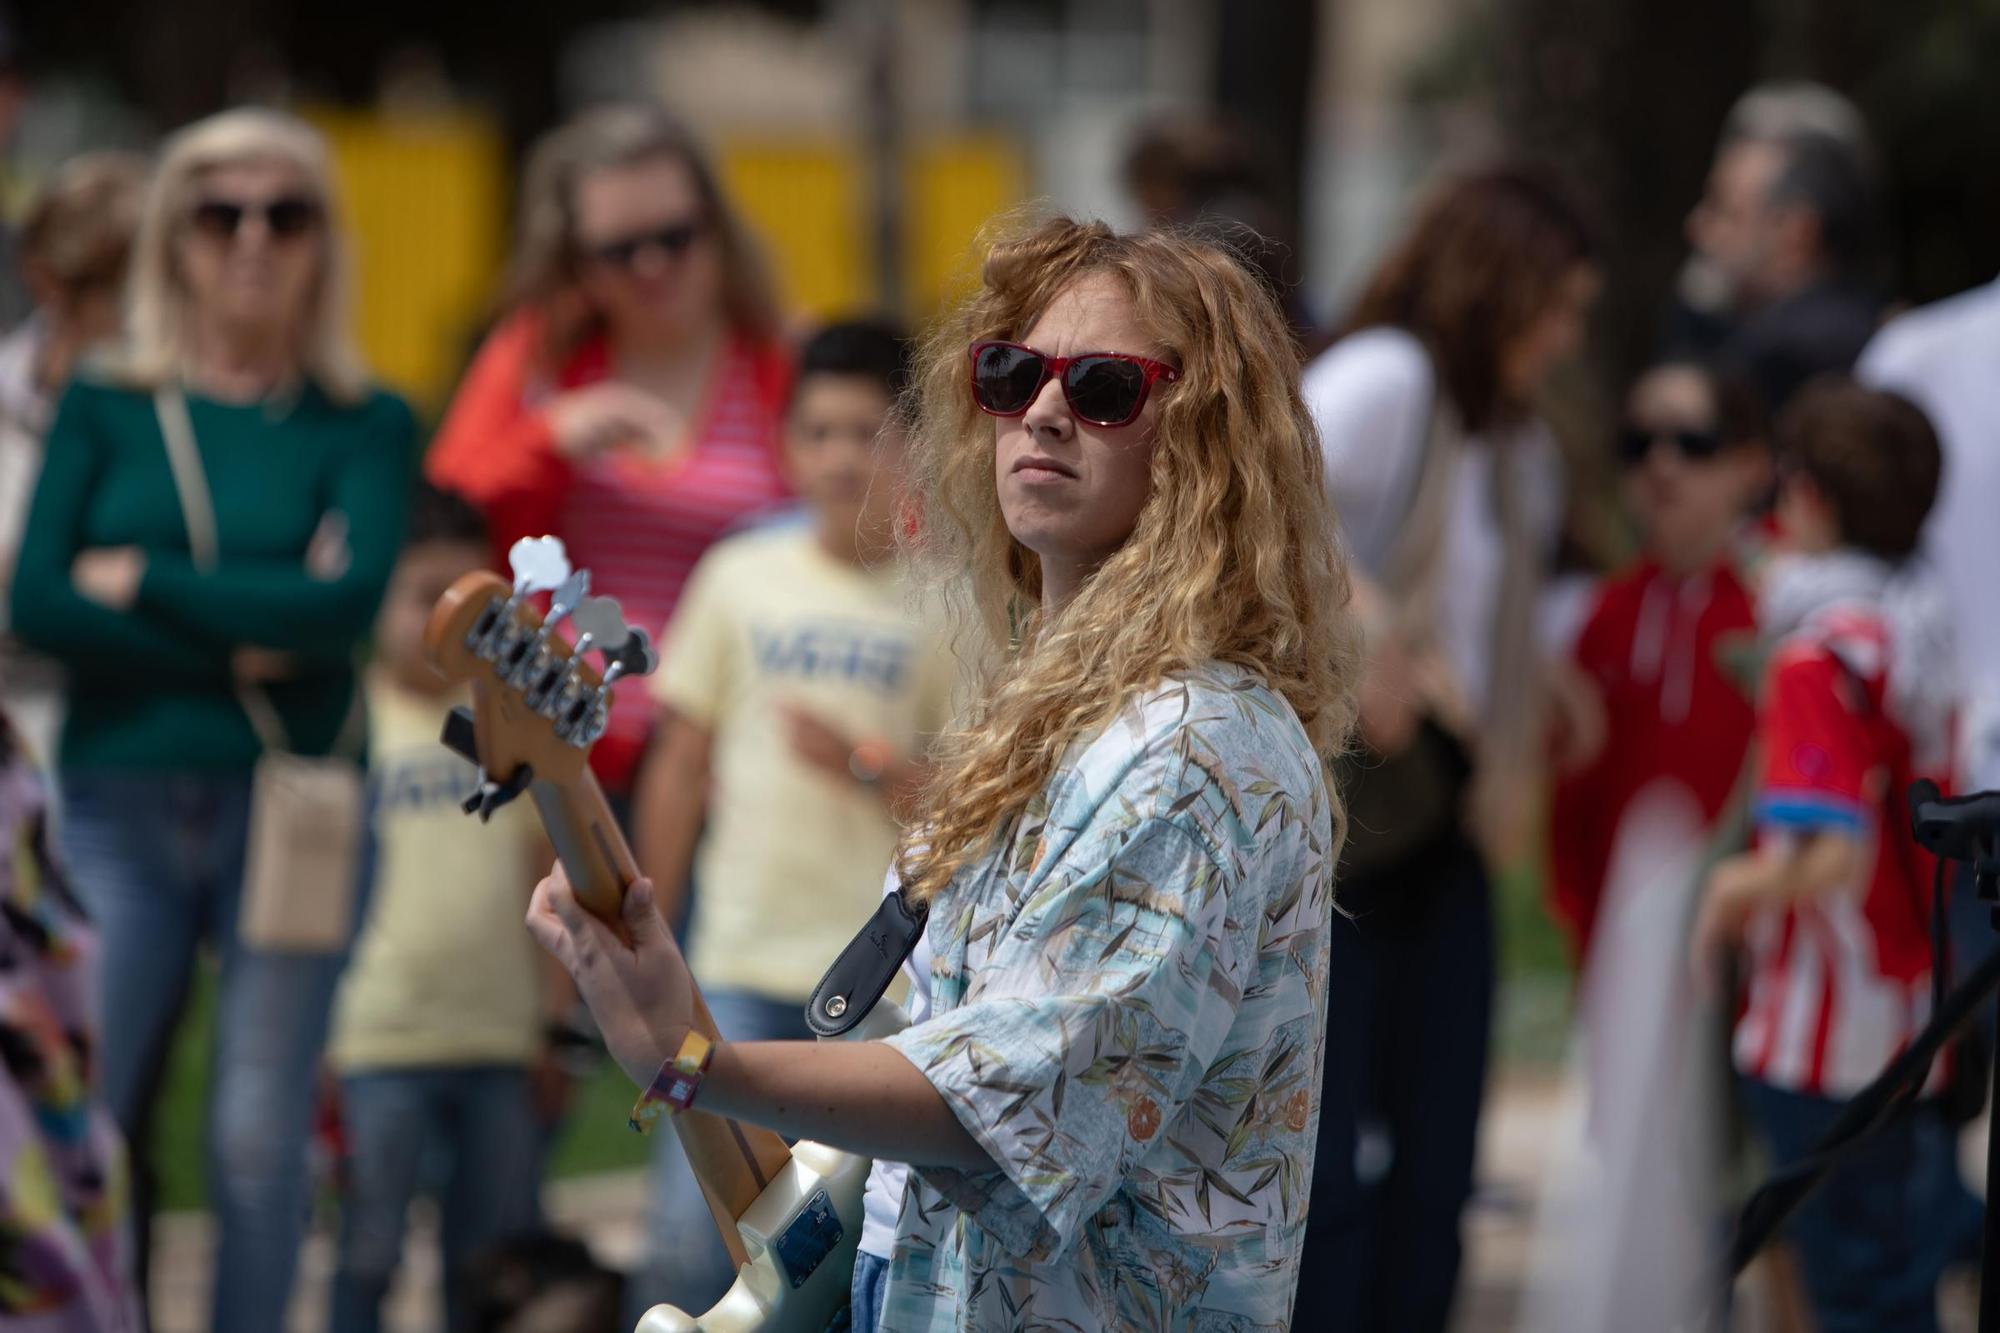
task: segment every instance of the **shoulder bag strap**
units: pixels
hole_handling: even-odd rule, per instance
[[[189,539],[190,553],[197,568],[210,573],[218,566],[219,552],[215,514],[184,393],[175,385],[163,385],[154,392],[154,404]],[[241,683],[235,687],[238,700],[265,750],[284,752],[290,750],[288,735],[281,716],[264,691]]]
[[[1453,483],[1464,444],[1453,410],[1440,394],[1434,394],[1419,446],[1421,451],[1411,491],[1396,536],[1383,563],[1382,585],[1410,611],[1413,623],[1433,610],[1442,574],[1442,550]]]
[[[1418,679],[1413,683],[1434,714],[1453,734],[1463,735],[1472,721],[1463,683],[1457,680],[1440,648],[1437,621],[1445,574],[1444,551],[1457,475],[1468,446],[1456,412],[1440,388],[1434,389],[1424,431],[1415,480],[1394,541],[1382,566],[1381,584],[1394,608],[1392,622],[1417,663]]]
[[[165,384],[154,392],[154,405],[188,535],[193,562],[204,572],[212,572],[218,564],[219,555],[213,506],[185,397],[177,388]]]

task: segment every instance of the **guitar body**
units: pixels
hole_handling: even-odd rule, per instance
[[[848,1300],[856,1252],[864,1218],[863,1197],[871,1160],[809,1141],[793,1144],[791,1161],[737,1222],[738,1235],[750,1257],[729,1292],[708,1311],[696,1317],[668,1304],[653,1306],[641,1319],[634,1333],[821,1333]],[[866,1040],[889,1036],[906,1025],[902,1010],[892,1001],[884,1000],[846,1040]]]
[[[585,760],[589,746],[602,731],[611,679],[652,666],[644,634],[617,645],[596,641],[599,650],[619,650],[602,673],[554,629],[559,609],[547,624],[525,598],[557,587],[520,578],[514,588],[494,574],[477,572],[462,579],[442,596],[426,629],[430,660],[449,680],[471,682],[475,707],[454,717],[444,742],[481,766],[482,786],[467,811],[484,815],[509,800],[529,794],[582,905],[617,926],[624,890],[639,876],[636,863]],[[635,1333],[820,1333],[848,1299],[870,1160],[807,1141],[789,1146],[774,1132],[692,1110],[668,1118],[687,1154],[739,1275],[718,1305],[697,1317],[663,1304],[646,1312]],[[580,603],[588,585],[587,574],[571,574],[559,544],[545,537],[515,548],[517,577],[529,555],[561,564],[554,606]],[[888,1035],[905,1024],[899,1007],[885,1001],[848,1037],[863,1040]],[[722,1037],[697,993],[694,1026],[713,1041]],[[604,600],[599,598],[592,624],[602,624]]]
[[[848,1300],[870,1161],[804,1140],[793,1146],[791,1162],[737,1224],[739,1237],[754,1256],[741,1267],[733,1287],[709,1311],[694,1317],[671,1305],[655,1305],[640,1320],[634,1333],[821,1333]],[[810,1261],[802,1284],[793,1287],[788,1267],[778,1257],[787,1251]]]

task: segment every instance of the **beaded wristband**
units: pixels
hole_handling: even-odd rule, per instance
[[[628,1119],[629,1127],[642,1135],[649,1134],[663,1114],[670,1109],[677,1113],[691,1107],[714,1054],[714,1043],[698,1032],[691,1030],[685,1038],[679,1052],[662,1065],[654,1080],[635,1104]]]

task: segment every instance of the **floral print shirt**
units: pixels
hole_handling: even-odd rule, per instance
[[[1252,674],[1214,663],[1135,697],[1104,731],[1079,743],[1043,793],[1010,825],[991,856],[964,871],[934,904],[929,923],[933,1017],[889,1040],[925,1074],[996,1164],[991,1170],[913,1169],[893,1248],[883,1333],[931,1330],[1286,1329],[1295,1295],[1317,1123],[1335,845],[1325,771],[1289,704]]]

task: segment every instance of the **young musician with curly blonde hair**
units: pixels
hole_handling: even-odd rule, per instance
[[[971,716],[947,738],[899,872],[907,897],[929,905],[930,1017],[884,1042],[719,1044],[697,1094],[703,1109],[912,1166],[890,1259],[882,1328],[1287,1324],[1298,1276],[1325,1021],[1326,959],[1340,818],[1324,765],[1348,732],[1356,653],[1314,428],[1298,394],[1298,353],[1272,297],[1235,258],[1193,239],[1056,220],[992,249],[981,289],[927,348],[911,442],[925,499],[919,551],[948,569],[1005,649]],[[692,982],[641,881],[626,896],[628,943],[583,911],[560,872],[538,888],[529,926],[574,973],[620,1063],[642,1084],[679,1051],[691,1024]]]

